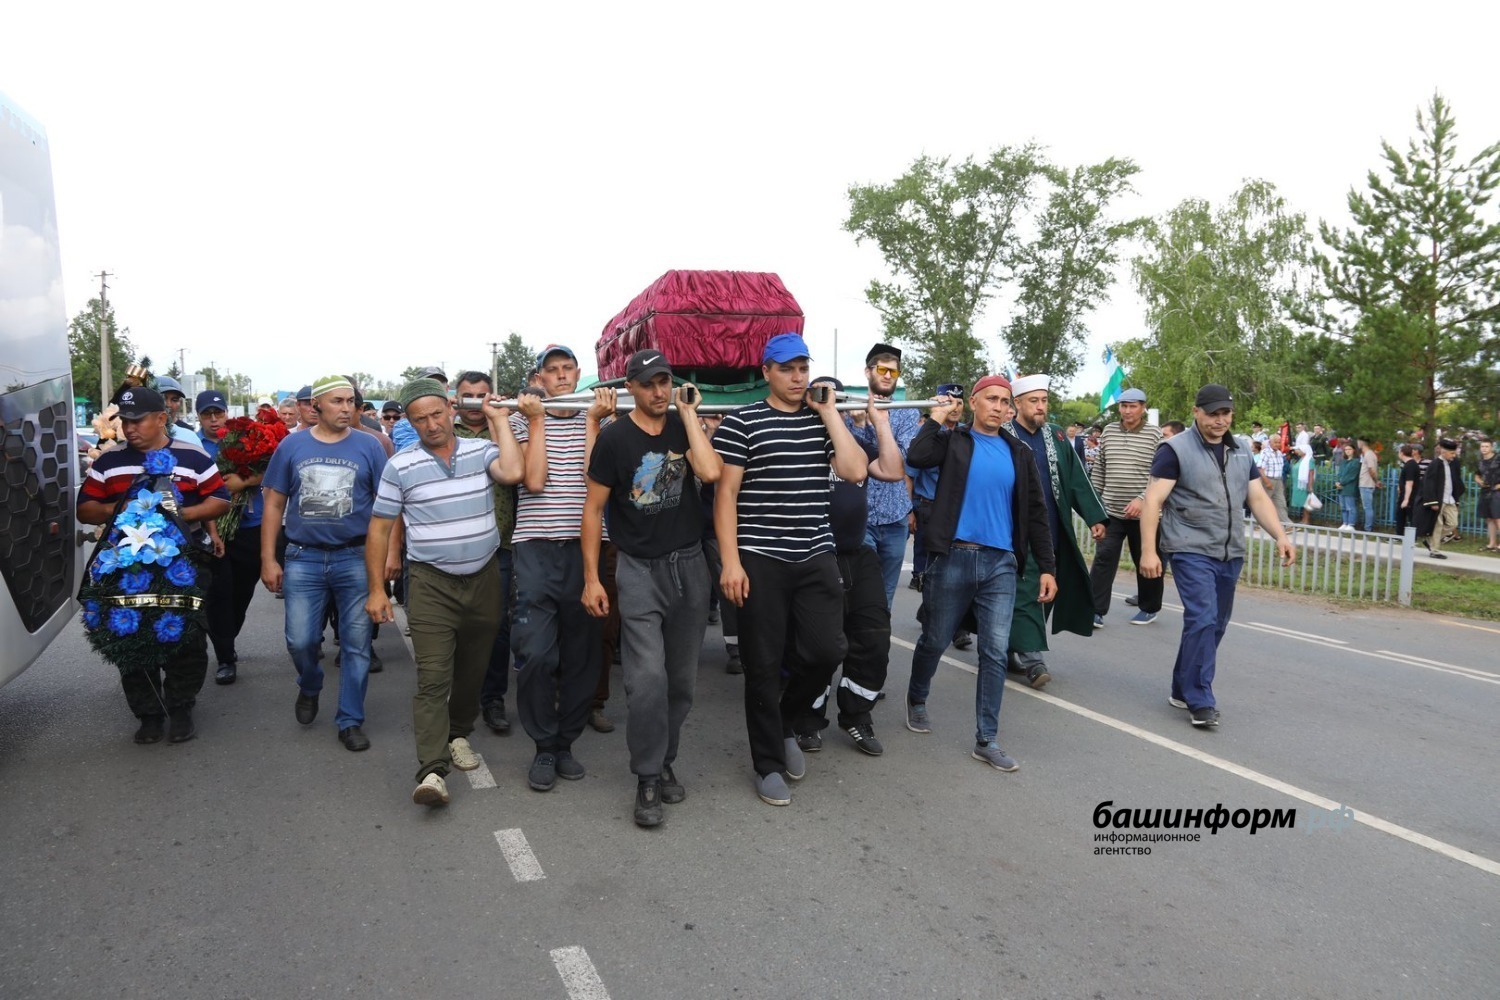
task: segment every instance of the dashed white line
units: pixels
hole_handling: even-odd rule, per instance
[[[1348,646],[1348,641],[1326,636],[1313,636],[1296,630],[1261,622],[1253,622],[1235,623],[1241,624],[1245,627],[1260,629],[1291,638],[1302,639],[1340,646]]]
[[[1007,679],[1005,687],[1158,746],[1326,810],[1341,809],[1344,804],[1209,753],[1019,683]],[[1390,835],[1491,874],[1500,876],[1500,863],[1356,809],[1355,821]],[[977,667],[944,655],[941,661],[977,676]],[[916,645],[893,636],[891,643],[914,650]]]
[[[476,751],[475,756],[479,758],[480,763],[477,768],[466,773],[472,789],[487,789],[497,787],[496,782],[482,755]]]
[[[609,1000],[609,994],[587,953],[581,946],[571,946],[552,950],[550,956],[567,991],[570,1000]]]
[[[521,830],[517,829],[495,831],[494,835],[516,881],[523,882],[545,879],[545,873]]]

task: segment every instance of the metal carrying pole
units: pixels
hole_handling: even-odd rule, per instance
[[[544,398],[543,402],[546,409],[587,409],[594,401],[594,393],[590,390]],[[923,409],[944,405],[935,399],[920,400],[888,400],[875,402],[876,408],[884,410],[903,409]],[[855,412],[867,410],[869,404],[860,398],[838,393],[835,409],[840,412]],[[697,412],[704,415],[727,414],[749,404],[725,404],[703,403],[698,405]],[[635,408],[635,400],[625,389],[617,389],[616,412],[627,412]],[[457,408],[469,410],[482,408],[485,401],[477,398],[457,400]],[[490,401],[492,406],[516,409],[520,402],[515,397]],[[671,411],[677,411],[675,403],[667,407]]]

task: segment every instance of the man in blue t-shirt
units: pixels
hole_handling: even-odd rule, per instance
[[[242,628],[261,573],[261,528],[264,504],[260,488],[263,476],[255,471],[243,476],[237,470],[224,475],[224,481],[232,499],[248,493],[249,498],[237,527],[228,538],[221,539],[212,566],[212,577],[207,596],[208,634],[214,649],[217,666],[215,682],[220,685],[234,684],[237,673],[236,639]],[[198,436],[202,447],[212,459],[218,456],[220,435],[227,422],[227,402],[221,391],[210,389],[197,394],[196,405],[199,422]]]
[[[261,542],[262,580],[271,592],[285,592],[285,639],[298,673],[299,693],[295,707],[296,719],[305,726],[315,720],[324,677],[318,656],[325,616],[330,599],[336,608],[341,651],[339,704],[335,719],[341,743],[351,751],[366,750],[370,744],[362,729],[372,641],[371,619],[363,612],[367,591],[364,561],[364,545],[374,498],[387,457],[373,436],[351,429],[356,416],[354,387],[345,376],[333,374],[313,383],[313,404],[318,423],[284,440],[273,455],[264,478],[265,519],[272,524],[284,523],[286,536],[285,569],[275,560],[275,534],[263,531]]]
[[[998,375],[982,377],[972,391],[973,424],[950,430],[943,426],[956,402],[936,407],[908,450],[907,463],[917,469],[939,467],[941,471],[925,541],[929,554],[924,593],[926,610],[923,632],[914,652],[907,701],[906,726],[915,733],[932,732],[926,702],[939,659],[963,616],[972,606],[978,622],[979,666],[976,688],[976,744],[971,756],[1002,771],[1015,771],[1020,766],[997,745],[998,720],[1004,683],[1009,633],[1018,580],[1029,555],[1039,566],[1038,601],[1047,604],[1056,595],[1055,566],[1047,506],[1030,452],[1003,425],[1014,414],[1010,383]]]

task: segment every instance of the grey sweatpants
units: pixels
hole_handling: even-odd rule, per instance
[[[622,664],[628,711],[626,738],[632,772],[641,777],[656,776],[677,757],[681,729],[693,703],[699,656],[707,624],[709,575],[701,544],[697,543],[655,559],[637,559],[620,550],[616,576],[620,608]]]

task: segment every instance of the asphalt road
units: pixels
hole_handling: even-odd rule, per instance
[[[138,748],[113,669],[94,658],[76,629],[0,695],[0,831],[4,837],[0,998],[565,997],[1494,997],[1500,994],[1499,627],[1389,609],[1356,612],[1243,590],[1219,662],[1220,730],[1197,732],[1164,700],[1181,617],[1169,607],[1154,626],[1129,627],[1121,603],[1094,637],[1054,637],[1053,681],[1040,697],[1012,683],[1004,698],[1000,742],[1023,766],[1008,776],[971,760],[974,654],[951,651],[929,702],[936,732],[919,737],[899,721],[918,596],[902,587],[897,597],[889,699],[876,713],[886,755],[866,758],[832,730],[786,809],[764,806],[753,794],[737,677],[725,675],[719,630],[711,625],[677,772],[689,791],[661,829],[639,830],[630,821],[634,782],[625,763],[623,687],[615,677],[615,734],[586,733],[575,749],[589,776],[540,795],[523,783],[531,752],[523,735],[475,734],[493,788],[454,773],[446,810],[413,806],[412,666],[396,629],[378,640],[388,668],[370,681],[368,753],[350,754],[335,741],[331,704],[312,728],[293,721],[294,682],[280,635],[281,604],[261,593],[250,610],[237,685],[203,690],[194,742]],[[1151,855],[1097,855],[1095,809],[1104,800],[1133,809],[1297,810],[1295,829],[1200,829],[1198,842],[1150,843]],[[1309,829],[1315,804],[1348,806],[1357,820],[1341,829]]]

